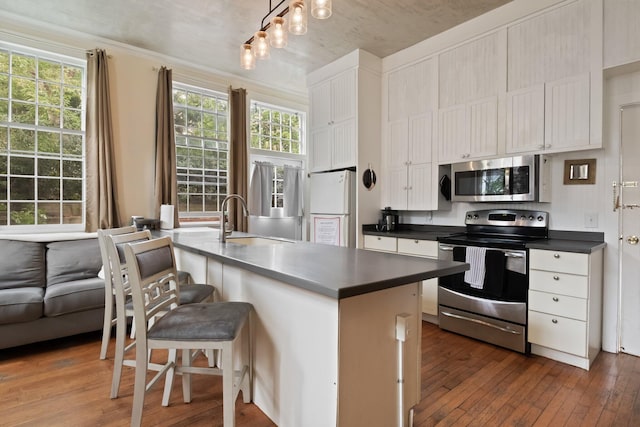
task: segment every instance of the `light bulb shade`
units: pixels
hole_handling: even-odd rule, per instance
[[[268,39],[269,37],[266,31],[257,31],[254,36],[253,44],[255,44],[254,53],[257,59],[268,59],[270,56],[270,48]]]
[[[285,18],[277,16],[272,19],[268,30],[270,43],[272,47],[277,48],[282,48],[286,47],[288,38],[286,29],[285,24]]]
[[[330,17],[332,13],[332,0],[312,0],[311,9],[311,13],[314,18],[319,19],[326,19]]]
[[[241,67],[247,70],[251,70],[255,68],[255,58],[252,44],[243,44],[241,47]]]
[[[289,6],[289,33],[297,35],[304,35],[307,31],[307,13],[305,3],[301,0],[293,0]]]

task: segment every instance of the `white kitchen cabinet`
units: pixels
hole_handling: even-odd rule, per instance
[[[387,121],[392,122],[412,116],[420,115],[437,110],[438,106],[438,92],[437,62],[436,58],[429,58],[416,63],[388,73],[387,108]]]
[[[438,259],[438,246],[437,241],[421,240],[413,239],[397,238],[397,250],[399,254],[403,254],[434,259]],[[422,283],[422,312],[432,316],[433,321],[438,315],[438,278],[424,280]]]
[[[528,338],[533,353],[574,365],[588,370],[601,348],[601,331],[603,256],[603,251],[599,250],[590,254],[530,249],[530,283],[528,307]]]
[[[438,245],[436,241],[390,237],[371,235],[364,235],[364,249],[377,251],[388,252],[434,259],[438,259]],[[438,301],[437,297],[438,285],[438,278],[422,281],[422,313],[429,315],[423,318],[432,322],[437,322],[438,310]]]
[[[439,113],[439,129],[438,160],[440,164],[453,163],[486,157],[490,157],[496,155],[498,151],[498,96],[490,97],[447,108],[441,109]]]
[[[505,151],[509,154],[521,153],[556,152],[601,148],[602,75],[601,28],[602,5],[599,1],[577,0],[549,10],[509,26],[507,30],[508,47],[507,60],[507,98]]]
[[[357,162],[356,153],[356,101],[357,97],[356,80],[356,69],[350,69],[339,74],[310,88],[311,122],[310,136],[312,171],[319,171],[351,167],[355,167]]]
[[[637,22],[640,22],[640,2],[636,0],[605,0],[604,5],[604,67],[608,68],[632,63],[640,60],[640,27]]]
[[[438,163],[442,164],[459,162],[479,158],[495,156],[498,152],[499,141],[502,137],[498,131],[499,108],[505,109],[499,105],[499,95],[505,93],[506,83],[506,32],[500,30],[439,54],[439,106]]]
[[[432,153],[433,125],[432,112],[411,116],[407,118],[388,123],[387,153],[389,176],[389,192],[388,205],[398,210],[436,210],[438,201],[437,189],[433,182]]]

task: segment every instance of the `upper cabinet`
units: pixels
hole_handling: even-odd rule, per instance
[[[318,171],[336,169],[356,166],[357,161],[356,152],[356,99],[357,94],[356,81],[356,69],[350,69],[339,74],[310,88],[310,101],[311,105],[310,120],[311,127],[310,136],[312,171]]]
[[[499,95],[505,93],[506,81],[506,50],[505,33],[503,29],[439,54],[439,70],[438,159],[439,163],[453,163],[478,158],[497,155],[499,138],[498,125]]]
[[[541,152],[555,152],[597,148],[601,147],[602,79],[601,24],[602,9],[600,1],[590,0],[580,0],[562,5],[511,25],[507,29],[507,78],[506,121],[506,153]]]
[[[385,125],[386,131],[383,146],[387,178],[384,205],[400,210],[438,210],[439,199],[436,185],[438,178],[438,167],[434,164],[433,153],[438,94],[437,79],[437,62],[433,57],[399,69],[389,73],[386,80],[387,118]]]
[[[640,24],[640,1],[636,0],[606,0],[604,3],[604,64],[606,68],[622,65],[634,62],[640,61]]]

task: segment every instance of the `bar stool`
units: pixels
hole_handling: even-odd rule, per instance
[[[252,377],[252,342],[251,321],[252,305],[244,302],[220,302],[179,305],[179,288],[176,284],[177,276],[173,246],[169,236],[152,240],[128,244],[124,247],[127,264],[137,332],[135,382],[131,426],[137,426],[141,424],[145,392],[166,372],[163,406],[168,406],[174,373],[182,374],[184,402],[188,403],[191,399],[191,373],[222,375],[223,389],[223,422],[225,427],[235,426],[235,403],[238,393],[242,389],[243,399],[247,403],[251,401]],[[192,352],[200,349],[219,350],[222,354],[222,368],[192,367]],[[168,362],[147,385],[146,377],[149,364],[147,357],[148,351],[154,349],[168,349],[170,356]],[[244,334],[247,339],[248,362],[238,370],[234,370],[234,348]],[[162,310],[167,312],[147,329],[148,322]],[[178,349],[182,350],[181,365],[176,364]]]

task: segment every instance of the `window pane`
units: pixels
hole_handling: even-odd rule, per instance
[[[82,201],[82,180],[63,179],[63,200],[68,201]]]
[[[0,50],[0,72],[4,73],[8,73],[9,71],[9,52],[5,50]]]
[[[50,179],[38,178],[38,200],[60,200],[60,179]]]
[[[10,169],[10,173],[14,175],[34,175],[35,171],[35,159],[31,157],[12,157]]]
[[[62,137],[63,155],[78,156],[82,156],[82,142],[83,138],[82,135],[62,133]]]
[[[82,108],[82,92],[81,88],[77,87],[73,87],[65,86],[64,91],[64,95],[63,106],[71,108],[78,109]]]
[[[30,225],[36,223],[35,214],[35,203],[12,203],[10,209],[10,225]]]
[[[35,125],[35,114],[36,108],[35,104],[13,101],[12,104],[12,121],[16,123],[28,124]]]
[[[40,126],[53,127],[60,127],[60,108],[52,107],[48,107],[40,106],[38,109],[38,123]]]
[[[84,69],[76,66],[69,65],[65,65],[63,68],[64,77],[62,82],[66,85],[71,86],[81,87],[83,80]]]
[[[82,162],[77,160],[63,160],[63,176],[69,178],[82,178]]]
[[[9,101],[0,99],[0,121],[4,121],[4,122],[8,121],[8,111]]]
[[[3,226],[8,225],[8,218],[7,203],[0,203],[0,226]]]
[[[11,177],[9,181],[10,189],[9,188],[10,196],[10,200],[18,200],[22,201],[27,200],[34,200],[35,196],[35,178]]]
[[[14,75],[27,76],[36,76],[36,64],[35,57],[31,56],[17,54],[13,54],[12,61],[12,71]]]
[[[9,96],[9,76],[6,74],[1,74],[0,72],[0,98],[8,98]]]
[[[66,202],[62,204],[63,208],[63,224],[82,224],[82,219],[83,221],[82,215],[83,203],[70,203]]]
[[[41,81],[38,85],[38,104],[55,105],[60,105],[60,95],[61,91],[60,84],[56,84],[51,82],[45,82]]]
[[[50,61],[41,59],[38,62],[38,77],[39,79],[55,81],[61,81],[61,70],[62,68],[60,63]]]
[[[77,130],[81,130],[82,126],[81,111],[79,110],[74,110],[65,108],[63,111],[63,124],[65,129]]]
[[[60,203],[50,203],[44,202],[42,203],[38,203],[38,210],[40,214],[38,220],[38,224],[58,224],[61,222],[60,215]]]
[[[10,145],[10,150],[13,152],[18,151],[31,152],[33,153],[35,149],[35,131],[30,130],[20,129],[11,128],[9,136]]]
[[[42,131],[37,131],[38,145],[38,152],[45,153],[60,154],[60,134],[58,133]]]

